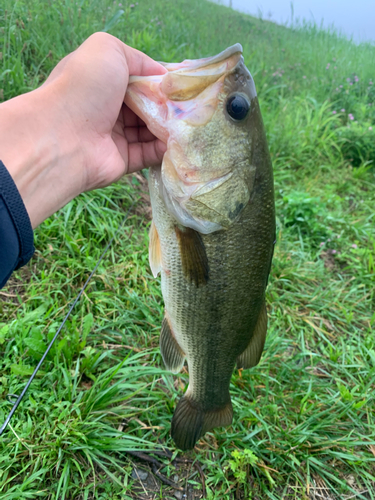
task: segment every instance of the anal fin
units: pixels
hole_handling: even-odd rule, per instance
[[[179,244],[183,271],[184,275],[189,282],[194,283],[197,287],[206,284],[209,278],[209,269],[208,260],[203,240],[200,234],[196,231],[190,228],[180,228],[176,225],[175,230]]]
[[[161,255],[161,249],[159,236],[153,220],[151,223],[149,234],[149,260],[152,273],[155,278],[161,270],[161,261],[162,263]]]
[[[253,335],[247,347],[243,353],[237,358],[237,367],[246,369],[253,367],[257,365],[261,357],[263,350],[266,336],[267,328],[267,312],[265,302],[261,308],[257,322],[254,330]]]
[[[160,339],[160,348],[161,352],[166,368],[175,373],[180,372],[184,363],[185,355],[174,336],[169,324],[168,319],[164,317],[162,324]]]

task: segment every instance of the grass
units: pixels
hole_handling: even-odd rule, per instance
[[[0,442],[0,499],[85,499],[173,498],[176,491],[151,472],[143,485],[137,480],[138,466],[149,467],[134,456],[139,450],[158,453],[162,475],[179,484],[190,498],[200,498],[204,490],[210,499],[375,499],[375,311],[375,235],[374,204],[375,116],[373,75],[375,48],[369,44],[355,45],[341,37],[306,24],[289,29],[206,2],[161,0],[130,2],[52,0],[48,2],[3,0],[0,10],[0,99],[8,99],[38,86],[57,62],[93,32],[104,29],[159,60],[172,61],[211,55],[238,41],[243,44],[246,63],[255,78],[275,169],[278,238],[267,297],[270,324],[265,351],[258,367],[233,374],[231,390],[235,415],[233,425],[207,434],[193,452],[183,454],[174,449],[169,433],[172,412],[188,381],[187,372],[175,377],[164,370],[157,345],[163,310],[159,281],[151,277],[147,254],[149,216],[146,202],[140,201],[96,274],[53,350]],[[142,177],[132,177],[103,190],[80,196],[35,231],[37,253],[28,266],[17,272],[0,294],[0,423],[11,409],[5,395],[19,393],[63,316],[134,199],[145,198]]]

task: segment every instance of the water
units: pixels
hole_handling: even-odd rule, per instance
[[[231,5],[234,9],[267,19],[280,24],[290,24],[293,16],[294,21],[304,19],[308,21],[315,21],[319,26],[323,20],[323,27],[327,28],[333,25],[336,29],[355,41],[360,42],[366,41],[375,42],[375,0],[295,0],[292,2],[288,0],[217,0],[217,2],[226,5]]]

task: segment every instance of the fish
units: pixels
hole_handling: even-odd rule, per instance
[[[189,375],[188,388],[178,403],[171,422],[171,434],[177,448],[190,451],[205,433],[217,427],[228,426],[232,423],[233,413],[230,392],[230,381],[235,368],[248,369],[258,364],[264,347],[268,322],[265,295],[275,244],[275,213],[273,171],[258,99],[253,78],[244,63],[242,46],[237,43],[215,56],[178,63],[162,63],[168,72],[163,75],[130,78],[124,103],[141,118],[153,134],[168,145],[161,165],[150,168],[148,178],[152,212],[152,220],[149,237],[149,261],[154,278],[160,273],[165,310],[160,332],[160,349],[165,366],[175,374],[182,370],[186,359]]]

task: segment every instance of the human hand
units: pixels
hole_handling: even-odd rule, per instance
[[[34,227],[82,192],[105,186],[117,180],[123,175],[161,162],[166,146],[152,135],[144,124],[123,102],[130,74],[143,76],[167,72],[163,67],[142,53],[124,44],[116,38],[104,33],[96,33],[89,38],[74,52],[65,57],[55,68],[44,84],[39,89],[1,104],[0,109],[0,156],[13,178],[20,192]]]

